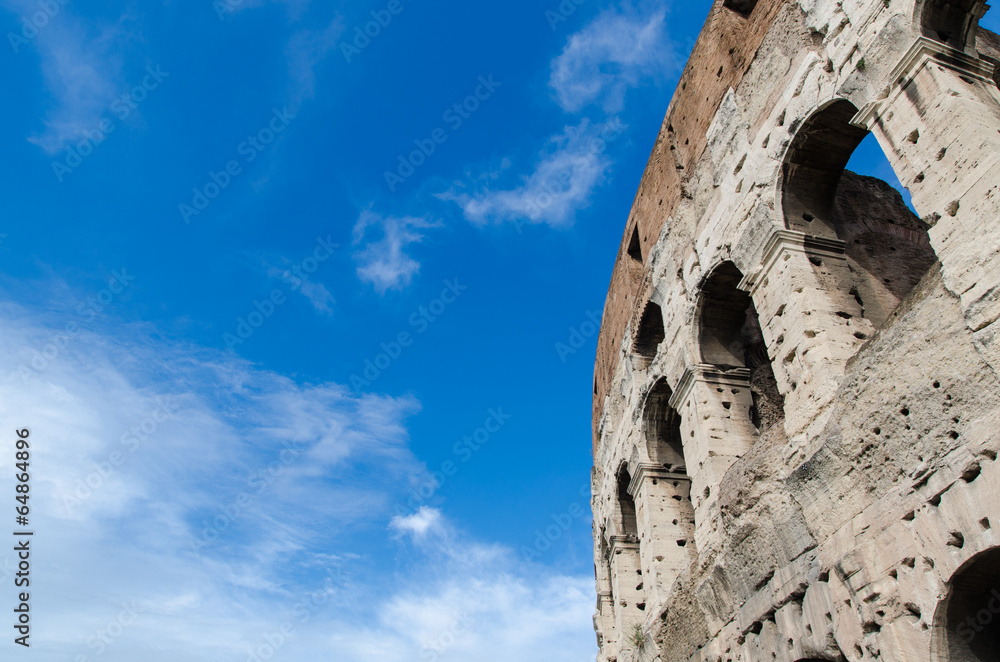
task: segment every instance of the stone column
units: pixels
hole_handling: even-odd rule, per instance
[[[610,590],[600,590],[597,595],[597,605],[594,620],[595,629],[597,633],[599,652],[598,661],[603,662],[609,660],[616,659],[618,654],[617,639],[617,633],[615,627],[615,612],[612,593]]]
[[[698,552],[705,552],[719,542],[720,513],[718,499],[722,478],[733,463],[748,450],[757,432],[748,414],[752,405],[748,368],[737,368],[723,371],[710,364],[695,364],[687,368],[669,403],[681,416],[682,441],[687,468],[691,481],[691,498],[695,515],[695,541]]]
[[[896,66],[881,99],[867,105],[854,117],[854,123],[873,131],[903,184],[910,190],[914,206],[931,226],[929,236],[941,265],[944,282],[960,299],[968,327],[975,333],[976,343],[995,372],[1000,373],[1000,261],[1000,126],[1000,92],[992,78],[993,64],[925,37],[919,37]]]
[[[670,590],[677,577],[688,568],[696,556],[694,537],[694,512],[690,497],[691,479],[685,474],[670,473],[661,465],[650,463],[640,463],[628,489],[636,502],[638,530],[640,542],[640,561],[647,604],[651,606],[659,606],[665,603]]]
[[[614,600],[615,630],[618,635],[618,646],[620,650],[622,638],[627,638],[634,625],[643,623],[645,616],[645,596],[643,588],[643,579],[639,555],[639,542],[635,536],[612,536],[610,552],[611,556],[611,569],[612,595]]]
[[[765,246],[759,270],[746,276],[739,287],[749,292],[755,305],[777,385],[785,400],[785,431],[790,438],[810,428],[821,428],[825,421],[824,412],[836,393],[848,361],[874,330],[870,321],[862,317],[861,307],[851,292],[852,280],[841,240],[814,236],[786,229],[775,229]]]

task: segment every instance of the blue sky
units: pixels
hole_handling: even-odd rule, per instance
[[[590,420],[595,331],[625,219],[679,73],[708,11],[704,4],[658,2],[438,3],[404,0],[366,3],[250,0],[82,3],[77,0],[2,0],[8,45],[0,61],[8,92],[2,112],[4,163],[0,291],[0,399],[5,430],[32,429],[32,660],[131,660],[294,660],[587,660],[596,652],[590,619],[594,604],[589,512]],[[0,553],[3,605],[13,600],[12,553]],[[0,455],[0,494],[13,494],[13,451]],[[867,156],[859,169],[883,167]]]

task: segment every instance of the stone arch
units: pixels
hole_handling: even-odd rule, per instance
[[[976,554],[958,569],[949,582],[948,594],[938,607],[935,617],[935,659],[944,662],[992,662],[1000,659],[1000,546]]]
[[[974,46],[980,18],[984,15],[988,7],[985,0],[926,0],[917,7],[919,32],[924,36],[961,50]]]
[[[698,314],[698,332],[701,361],[723,371],[745,367],[749,372],[749,384],[753,403],[748,412],[753,425],[760,431],[784,420],[784,400],[779,391],[762,333],[756,309],[750,295],[739,288],[743,275],[735,263],[726,261],[717,266],[704,281],[701,291]]]
[[[618,517],[617,523],[619,535],[638,537],[638,526],[635,502],[629,491],[631,480],[631,475],[626,464],[622,463],[616,475],[617,500],[616,509]]]
[[[633,345],[633,351],[639,358],[643,367],[647,367],[655,357],[658,347],[665,338],[665,334],[662,311],[659,305],[649,300],[640,319],[635,339]]]
[[[643,415],[643,433],[650,462],[659,465],[673,473],[686,474],[687,470],[682,441],[680,415],[669,403],[673,393],[665,378],[660,378],[647,395]]]
[[[752,303],[750,295],[738,288],[744,276],[733,262],[723,262],[711,272],[702,285],[698,316],[698,336],[701,361],[720,367],[745,367],[745,356],[741,333],[745,320],[745,312]]]
[[[928,235],[928,226],[907,208],[899,192],[881,180],[856,174],[845,169],[852,154],[869,132],[850,123],[858,111],[853,102],[840,98],[826,102],[802,122],[783,159],[780,192],[785,228],[812,236],[842,241],[851,276],[851,284],[843,283],[861,306],[863,316],[876,328],[882,325],[896,307],[937,260]],[[821,259],[813,263],[821,267]]]
[[[850,123],[859,110],[848,99],[834,99],[821,106],[802,122],[785,153],[781,175],[781,204],[786,228],[829,238],[837,238],[833,216],[837,189],[851,155],[868,132]]]

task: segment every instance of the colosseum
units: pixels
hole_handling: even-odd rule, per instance
[[[598,343],[594,382],[592,498],[597,595],[595,622],[601,661],[792,662],[884,660],[894,662],[1000,662],[1000,365],[1000,58],[1000,36],[979,27],[986,0],[716,0],[677,87],[638,189],[615,262]],[[889,184],[844,170],[857,145],[871,133],[909,193],[916,216]]]

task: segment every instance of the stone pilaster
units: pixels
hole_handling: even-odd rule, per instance
[[[643,463],[638,466],[628,489],[635,499],[640,543],[640,562],[643,573],[645,596],[650,605],[664,604],[675,579],[689,567],[696,556],[694,537],[694,512],[690,497],[691,481],[688,475],[668,472],[662,465]]]
[[[705,551],[717,542],[719,519],[718,493],[722,478],[733,463],[750,448],[756,431],[748,413],[753,404],[749,384],[749,369],[739,368],[723,371],[712,365],[698,364],[687,367],[669,404],[681,415],[682,444],[691,482],[691,499],[695,515],[695,541],[698,551]]]
[[[644,590],[638,538],[634,536],[612,536],[610,549],[612,593],[614,601],[615,630],[618,634],[619,643],[622,636],[627,636],[630,629],[636,624],[642,624],[645,617],[646,600]]]
[[[754,302],[778,387],[785,399],[785,428],[789,438],[801,433],[810,426],[821,427],[825,421],[824,411],[833,398],[844,374],[846,363],[873,332],[872,324],[862,316],[861,307],[851,293],[852,281],[842,241],[785,229],[776,229],[765,245],[760,269],[744,278],[739,287],[749,292]]]

